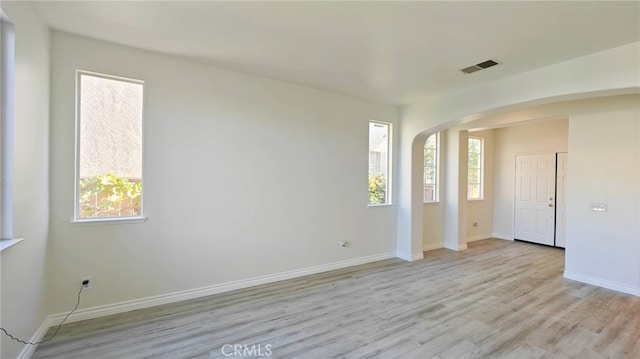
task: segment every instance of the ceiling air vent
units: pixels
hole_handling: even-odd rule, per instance
[[[499,64],[500,63],[496,61],[491,59],[477,64],[460,70],[462,72],[465,74],[470,74],[487,68],[492,67]]]

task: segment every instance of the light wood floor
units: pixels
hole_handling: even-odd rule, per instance
[[[632,358],[640,358],[640,298],[563,279],[564,252],[558,249],[523,243],[491,239],[470,243],[468,250],[457,252],[443,249],[426,252],[424,260],[411,263],[393,259],[218,295],[65,325],[54,340],[39,347],[32,358],[225,358],[222,348],[226,344],[257,345],[261,345],[261,354],[272,353],[271,358]]]

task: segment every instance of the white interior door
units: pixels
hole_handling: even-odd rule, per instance
[[[555,246],[565,248],[566,232],[566,227],[565,223],[566,219],[566,177],[568,166],[568,158],[567,153],[558,153],[557,156],[556,202],[556,221]]]
[[[516,156],[516,174],[515,223],[514,238],[518,239],[553,246],[555,231],[555,204],[556,154],[545,154],[543,155],[522,155]]]

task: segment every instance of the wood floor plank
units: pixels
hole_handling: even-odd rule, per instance
[[[518,242],[490,239],[470,243],[467,250],[458,252],[442,249],[426,252],[423,260],[414,262],[392,259],[171,304],[64,325],[55,339],[36,348],[33,359],[56,358],[121,358],[142,359],[229,358],[229,345],[240,344],[254,349],[244,357],[264,357],[267,345],[272,358],[587,358],[640,358],[640,298],[563,279],[564,252],[559,249]]]

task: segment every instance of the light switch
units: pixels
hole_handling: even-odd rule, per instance
[[[591,211],[598,212],[606,212],[607,210],[607,203],[591,203],[590,206],[591,207]]]

